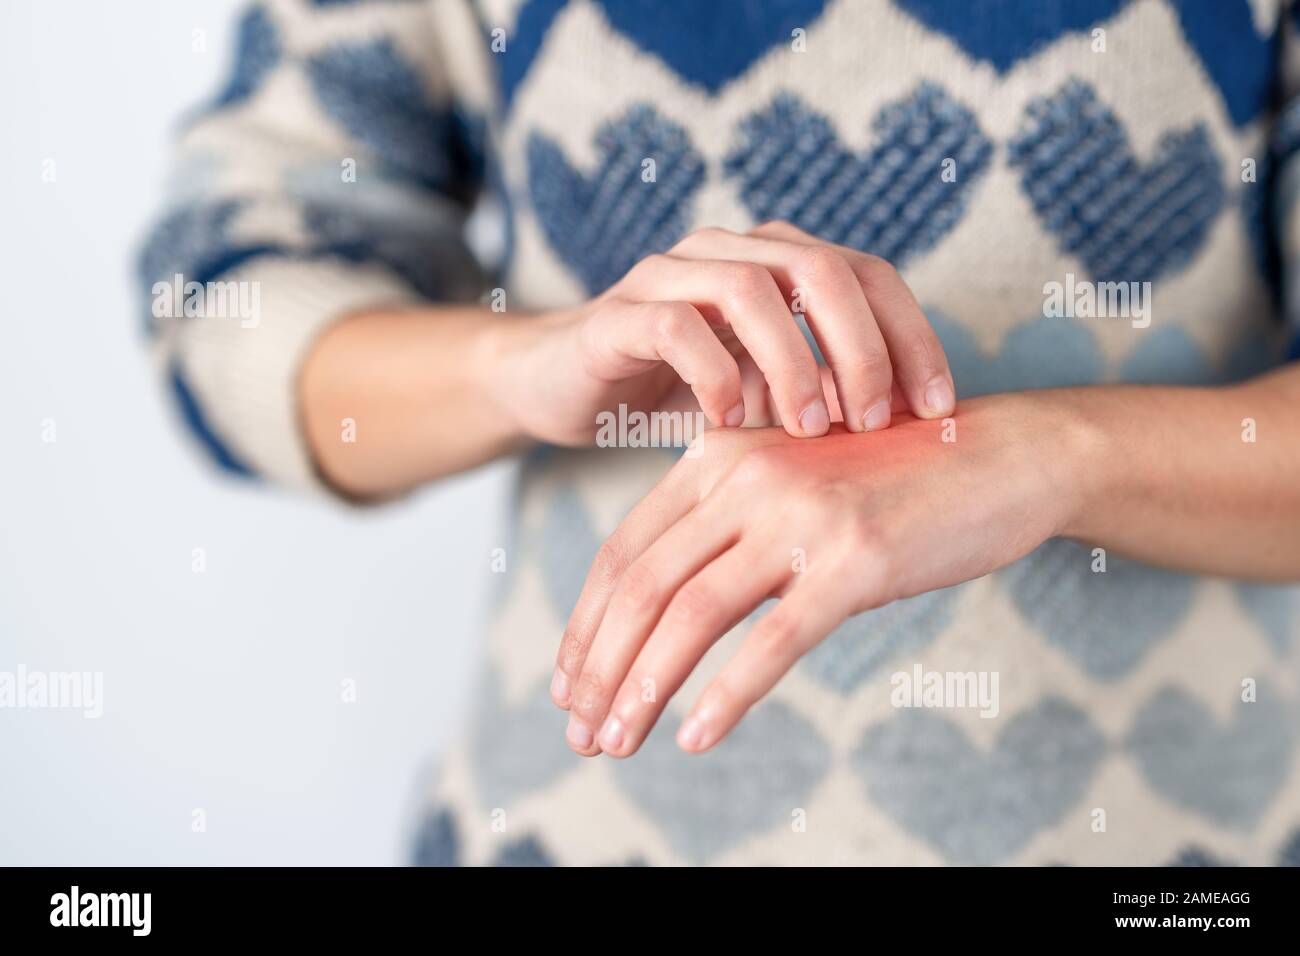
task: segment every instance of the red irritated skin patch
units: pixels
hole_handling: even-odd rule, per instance
[[[557,704],[571,710],[566,740],[580,754],[628,756],[638,749],[671,699],[715,641],[770,596],[781,599],[752,629],[738,652],[701,695],[677,733],[679,746],[694,753],[714,747],[795,662],[850,615],[909,596],[970,580],[1017,560],[1055,533],[1072,501],[1068,489],[1071,447],[1054,403],[1001,395],[964,403],[959,414],[931,421],[900,413],[887,431],[854,434],[837,425],[824,437],[810,442],[775,428],[711,429],[612,534],[593,567],[563,636],[551,692]]]

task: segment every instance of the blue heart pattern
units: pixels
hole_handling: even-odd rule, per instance
[[[807,29],[821,14],[828,0],[765,0],[762,5],[731,3],[707,3],[696,0],[659,0],[652,4],[634,0],[594,0],[612,27],[641,49],[657,57],[685,81],[700,86],[712,94],[747,71],[752,64],[776,46],[789,44],[794,28]],[[569,0],[528,0],[519,11],[507,48],[495,57],[504,102],[509,106],[518,88],[541,49],[545,35]]]
[[[1237,582],[1235,589],[1240,604],[1266,636],[1280,658],[1287,654],[1291,646],[1292,634],[1300,605],[1300,590],[1293,586],[1282,586]]]
[[[800,666],[820,682],[844,696],[850,694],[882,666],[902,654],[918,652],[938,636],[951,622],[959,588],[953,587],[912,597],[851,617],[801,659]]]
[[[659,0],[653,5],[634,0],[595,0],[611,26],[641,49],[656,56],[684,80],[715,94],[772,49],[789,42],[793,28],[808,28],[822,15],[827,0],[765,0],[761,12],[747,3],[702,3],[697,0]],[[1066,34],[1085,32],[1116,15],[1130,0],[1073,0],[1069,3],[1044,3],[1040,0],[981,0],[968,16],[953,16],[951,0],[894,0],[897,7],[930,30],[946,35],[972,59],[989,63],[1002,74]],[[1256,31],[1252,10],[1246,0],[1170,0],[1186,39],[1222,95],[1226,111],[1239,127],[1256,117],[1267,106],[1277,58],[1273,35],[1265,36]],[[495,57],[503,98],[507,106],[541,49],[547,32],[569,0],[527,0],[519,10],[507,49]],[[351,0],[314,0],[319,5]]]
[[[1245,830],[1258,820],[1286,779],[1292,752],[1293,715],[1287,705],[1277,699],[1269,686],[1259,684],[1257,701],[1238,703],[1236,716],[1227,724],[1220,724],[1194,699],[1181,689],[1165,688],[1141,710],[1128,737],[1128,746],[1154,789],[1171,801],[1220,824]]]
[[[413,844],[411,864],[420,867],[456,867],[464,865],[460,835],[456,820],[450,809],[441,807],[427,813],[417,831]],[[489,865],[495,867],[553,867],[557,865],[551,854],[535,835],[529,834],[504,844],[493,857]],[[632,859],[619,864],[623,866],[639,866],[645,864],[640,859]]]
[[[634,760],[616,761],[611,768],[621,790],[659,825],[666,839],[678,853],[694,861],[704,861],[730,849],[755,833],[789,823],[791,811],[801,806],[830,768],[829,746],[810,723],[780,701],[769,700],[756,707],[712,753],[708,760],[696,759],[677,748],[671,729],[661,725],[649,736]]]
[[[1040,317],[1021,324],[1007,334],[999,351],[991,355],[982,350],[969,329],[932,308],[927,314],[948,356],[959,398],[966,398],[1006,391],[1094,384],[1105,376],[1105,363],[1094,333],[1081,322],[1073,319]]]
[[[1244,0],[1172,0],[1185,37],[1198,55],[1204,68],[1221,93],[1228,113],[1238,126],[1244,125],[1262,112],[1271,99],[1278,58],[1277,34],[1261,35],[1256,28],[1252,4]]]
[[[762,4],[700,2],[696,0],[656,0],[655,4],[635,0],[596,0],[612,26],[642,48],[663,60],[678,76],[715,93],[777,45],[789,44],[794,28],[807,29],[820,15],[828,0],[763,0]]]
[[[235,60],[225,86],[213,103],[213,109],[219,109],[239,105],[247,100],[259,89],[265,78],[281,62],[283,50],[277,30],[268,11],[262,5],[254,5],[244,13],[236,27]]]
[[[602,540],[578,491],[569,483],[559,487],[547,504],[539,534],[528,539],[532,559],[541,567],[546,592],[552,607],[561,620],[567,620],[577,601],[589,570]]]
[[[897,6],[930,29],[948,36],[971,58],[991,63],[1001,74],[1066,33],[1084,31],[1116,14],[1129,0],[1072,0],[1068,3],[1045,3],[1039,0],[982,0],[960,14],[955,13],[951,0],[894,0]]]
[[[1197,846],[1190,846],[1182,849],[1166,865],[1173,868],[1184,868],[1221,867],[1234,865],[1226,862]]]
[[[475,185],[481,178],[484,164],[481,123],[469,121],[454,110],[432,101],[417,69],[408,62],[389,39],[328,47],[307,59],[305,66],[314,93],[324,111],[375,154],[384,167],[467,203]]]
[[[1082,797],[1105,750],[1105,741],[1083,712],[1059,698],[1049,698],[1009,719],[990,753],[975,747],[954,723],[927,710],[903,710],[894,719],[869,727],[850,760],[875,802],[910,831],[956,864],[988,865],[1001,862],[1026,844],[1036,832],[1059,822]]]
[[[1008,146],[1010,165],[1021,169],[1022,183],[1045,227],[1056,235],[1063,250],[1079,256],[1097,281],[1151,281],[1188,263],[1203,241],[1227,199],[1223,168],[1203,124],[1182,132],[1164,134],[1154,159],[1143,168],[1133,154],[1121,123],[1087,84],[1074,79],[1052,96],[1031,102],[1022,128]]]
[[[1236,866],[1235,862],[1222,860],[1198,847],[1186,847],[1168,866]],[[1278,852],[1277,866],[1300,866],[1300,829],[1297,829]]]
[[[1067,33],[1087,31],[1118,13],[1130,0],[1072,0],[1068,3],[1045,3],[1040,0],[981,0],[968,16],[954,16],[951,0],[894,0],[897,6],[931,30],[947,35],[971,58],[990,63],[1001,74]],[[1277,58],[1272,36],[1262,36],[1255,28],[1252,7],[1246,0],[1169,0],[1187,40],[1222,95],[1226,111],[1239,127],[1257,116],[1267,106]]]
[[[746,118],[740,126],[741,142],[725,159],[725,171],[739,181],[742,200],[756,220],[782,219],[824,239],[879,255],[897,264],[934,245],[962,216],[970,191],[986,169],[994,149],[970,111],[933,84],[924,83],[908,98],[884,107],[873,123],[877,143],[861,157],[842,146],[830,122],[790,94],[780,94],[769,107]],[[952,159],[957,181],[945,181],[943,162]]]
[[[968,328],[931,308],[926,313],[942,342],[951,365],[959,397],[973,397],[999,392],[1097,384],[1109,379],[1106,362],[1095,333],[1085,322],[1070,318],[1036,317],[1010,330],[997,353],[984,352]],[[1142,332],[1114,376],[1125,383],[1200,385],[1224,384],[1242,381],[1277,365],[1281,358],[1279,344],[1269,338],[1265,329],[1253,329],[1232,345],[1225,360],[1217,366],[1183,328],[1173,324]]]
[[[669,248],[684,235],[691,218],[692,198],[705,179],[705,164],[682,128],[660,117],[650,106],[640,105],[601,127],[596,136],[600,165],[589,177],[572,168],[557,143],[535,131],[526,145],[531,200],[549,244],[593,294],[608,288],[645,255]],[[643,161],[654,159],[655,181],[643,180]]]
[[[478,687],[472,731],[470,757],[476,777],[476,787],[482,801],[488,807],[511,807],[517,799],[546,786],[564,774],[579,769],[584,760],[569,749],[564,739],[565,716],[550,700],[548,679],[531,687],[519,703],[505,700],[498,676],[490,668]]]
[[[454,817],[448,809],[442,808],[428,813],[421,822],[413,842],[411,865],[425,867],[453,867],[463,865],[459,833]],[[503,846],[490,865],[499,867],[512,866],[551,867],[556,863],[536,837],[529,835]],[[1238,865],[1219,858],[1196,846],[1187,846],[1167,863],[1167,867],[1221,867]],[[1298,829],[1277,853],[1276,866],[1300,867],[1300,829]],[[644,860],[633,859],[621,864],[625,866],[644,866]]]
[[[1020,612],[1053,645],[1065,652],[1096,679],[1115,680],[1130,672],[1153,645],[1170,636],[1190,608],[1197,579],[1110,555],[1107,559],[1105,572],[1094,572],[1091,551],[1065,539],[1052,539],[999,575]]]
[[[934,246],[962,218],[970,195],[991,162],[993,147],[970,111],[933,84],[924,83],[909,97],[885,107],[872,123],[877,142],[862,156],[844,148],[829,120],[786,92],[740,123],[738,145],[724,158],[724,173],[737,181],[741,199],[755,220],[785,219],[819,237],[879,255],[899,265]],[[1164,135],[1156,157],[1143,167],[1133,155],[1121,123],[1086,84],[1074,79],[1053,96],[1031,102],[1024,124],[1008,147],[1009,158],[1046,229],[1056,235],[1062,249],[1079,257],[1097,281],[1150,281],[1185,266],[1195,255],[1227,201],[1222,165],[1203,126]],[[596,137],[601,164],[587,177],[572,168],[558,144],[536,131],[527,143],[532,203],[546,239],[592,294],[606,289],[644,255],[669,248],[689,228],[693,195],[705,180],[705,165],[684,131],[642,104],[601,128]],[[642,162],[655,159],[658,182],[642,181]],[[958,180],[949,183],[942,174],[945,160],[954,160]]]
[[[1195,845],[1184,848],[1168,865],[1172,867],[1213,867],[1236,866],[1235,862],[1223,860]],[[1277,852],[1276,865],[1280,867],[1300,867],[1300,828],[1297,828]]]

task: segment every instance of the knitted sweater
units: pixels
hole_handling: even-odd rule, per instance
[[[234,70],[222,92],[184,127],[171,202],[140,257],[159,365],[193,434],[219,465],[238,474],[319,489],[295,409],[294,376],[322,329],[359,306],[469,300],[500,286],[512,311],[570,305],[602,291],[638,260],[706,224],[741,229],[774,218],[896,263],[946,346],[959,395],[1120,381],[1207,384],[1243,378],[1282,362],[1297,330],[1287,278],[1299,246],[1300,107],[1288,108],[1300,18],[1288,0],[727,0],[262,0],[241,18]],[[854,617],[810,653],[720,747],[703,758],[682,755],[671,740],[679,700],[635,758],[584,760],[569,752],[547,689],[558,638],[598,544],[674,460],[664,450],[542,450],[526,459],[487,641],[489,667],[466,733],[444,756],[415,852],[418,862],[1294,863],[1300,860],[1300,684],[1296,591],[1176,574],[1112,557],[1104,568],[1080,545],[1054,540],[1000,573]],[[257,293],[239,314],[157,309],[158,291],[176,279]],[[996,713],[922,693],[932,674],[996,679]],[[1074,289],[1148,291],[1145,316],[1096,318]],[[478,202],[495,204],[507,226],[495,242],[467,242],[466,218]],[[743,637],[748,620],[726,637],[678,697],[687,703]]]

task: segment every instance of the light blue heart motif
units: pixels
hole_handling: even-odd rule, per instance
[[[1169,637],[1187,614],[1198,579],[1108,555],[1104,558],[1106,571],[1093,570],[1101,561],[1088,549],[1065,539],[1052,539],[998,575],[1025,619],[1096,679],[1115,680],[1127,674],[1155,644]]]
[[[578,599],[601,542],[586,506],[574,486],[566,482],[557,489],[547,503],[539,535],[528,541],[529,555],[540,567],[547,595],[555,612],[561,620],[567,621]]]
[[[471,738],[471,758],[476,778],[476,789],[483,804],[492,808],[508,808],[519,798],[546,786],[566,772],[577,769],[584,760],[570,749],[563,738],[567,716],[552,703],[549,693],[549,678],[533,687],[519,703],[509,704],[503,699],[498,678],[490,670],[479,685]]]
[[[902,710],[891,719],[869,728],[850,760],[874,802],[912,834],[925,841],[952,863],[986,865],[1001,863],[1025,845],[1038,831],[1058,823],[1082,798],[1105,752],[1105,741],[1083,712],[1062,699],[1048,698],[1009,720],[989,753],[975,747],[955,724],[932,710]]]
[[[1222,724],[1184,690],[1172,687],[1161,690],[1139,713],[1127,742],[1149,784],[1167,799],[1219,825],[1245,830],[1258,820],[1271,803],[1287,778],[1295,729],[1295,712],[1267,685],[1260,682],[1254,702],[1237,701],[1230,721]]]
[[[882,666],[901,655],[918,652],[936,638],[950,623],[959,587],[930,592],[851,617],[802,658],[800,666],[820,682],[843,695],[850,694]]]
[[[830,121],[790,94],[779,94],[768,108],[747,117],[740,126],[740,143],[725,159],[726,172],[738,181],[741,198],[756,221],[784,219],[820,238],[875,254],[898,264],[933,246],[962,218],[968,197],[988,166],[993,149],[971,112],[934,84],[924,82],[906,99],[886,106],[874,120],[875,145],[859,156],[842,145]],[[955,179],[944,175],[948,161]]]
[[[745,837],[781,824],[788,827],[794,810],[800,807],[829,768],[829,748],[813,726],[780,701],[766,701],[754,709],[727,738],[704,758],[686,754],[677,747],[669,720],[660,722],[635,757],[611,764],[620,787],[651,818],[678,854],[701,863],[739,844]]]
[[[927,314],[947,353],[959,398],[966,398],[1006,391],[1093,384],[1104,378],[1105,364],[1095,334],[1076,319],[1039,317],[1025,322],[1010,331],[997,352],[991,354],[982,350],[970,330],[936,310],[928,309]]]
[[[1285,657],[1290,649],[1293,634],[1296,629],[1297,611],[1300,607],[1300,589],[1293,586],[1280,586],[1237,582],[1234,587],[1239,603],[1265,634],[1279,657]]]

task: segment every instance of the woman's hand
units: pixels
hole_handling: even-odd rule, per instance
[[[794,663],[849,616],[909,596],[967,581],[1006,565],[1066,528],[1083,493],[1078,481],[1099,440],[1047,392],[986,398],[964,403],[961,416],[940,423],[902,415],[888,432],[861,436],[838,429],[818,442],[797,441],[777,429],[711,430],[702,435],[702,455],[684,457],[603,544],[565,631],[551,692],[558,705],[572,710],[567,739],[578,753],[629,756],[642,744],[665,706],[713,643],[770,596],[782,600],[753,627],[741,649],[703,693],[677,734],[680,747],[699,752],[716,745]]]
[[[722,229],[704,229],[687,237],[666,254],[647,257],[605,293],[576,309],[498,325],[497,400],[530,438],[565,445],[590,444],[597,432],[598,414],[624,404],[634,412],[700,410],[716,425],[779,424],[793,437],[823,436],[836,419],[852,432],[886,429],[895,403],[924,419],[950,414],[955,401],[952,379],[940,341],[896,270],[879,258],[823,242],[785,223],[770,223],[742,236]],[[814,354],[792,318],[792,308],[804,314],[829,367],[831,382],[823,383]]]
[[[343,494],[362,499],[389,496],[539,442],[574,446],[592,444],[599,432],[602,412],[702,412],[717,425],[781,425],[795,437],[823,436],[838,419],[852,432],[887,428],[895,407],[926,419],[950,414],[955,400],[951,374],[938,337],[897,272],[881,259],[820,241],[786,224],[772,223],[742,235],[711,228],[690,235],[666,254],[648,257],[599,297],[575,309],[529,316],[497,315],[479,306],[392,306],[359,311],[333,324],[314,340],[299,375],[298,393],[305,436],[319,476]],[[803,313],[830,368],[820,368],[791,311]],[[345,422],[354,422],[352,439],[341,438]]]

